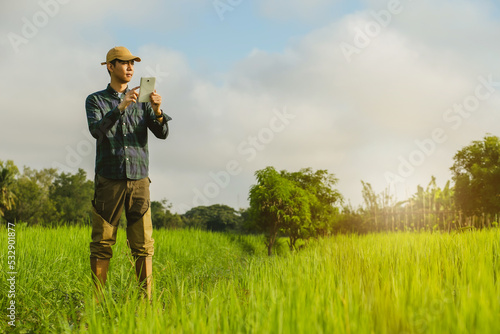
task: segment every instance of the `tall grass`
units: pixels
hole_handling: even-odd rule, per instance
[[[315,241],[307,248],[295,254],[284,251],[276,256],[268,257],[262,238],[255,236],[238,236],[197,231],[155,231],[154,284],[152,304],[140,299],[129,253],[125,245],[124,233],[119,233],[105,291],[106,301],[96,304],[92,295],[88,247],[90,232],[88,228],[62,227],[57,229],[17,228],[17,260],[19,264],[17,282],[17,332],[146,333],[492,333],[500,331],[500,286],[497,280],[500,273],[500,232],[496,229],[452,234],[410,233],[339,236]],[[0,299],[1,331],[8,330],[6,313],[7,301],[6,284],[2,284]],[[0,259],[3,268],[6,264],[6,237],[2,237],[0,244]],[[2,270],[1,278],[4,283],[7,275]]]

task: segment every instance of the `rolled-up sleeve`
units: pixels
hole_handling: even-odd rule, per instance
[[[155,136],[160,139],[167,139],[169,133],[169,129],[168,122],[173,119],[162,111],[163,120],[160,123],[156,118],[152,109],[151,107],[150,113],[147,113],[151,116],[148,122],[148,127]]]

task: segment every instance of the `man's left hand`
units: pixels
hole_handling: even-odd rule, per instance
[[[152,108],[156,115],[160,115],[161,113],[160,107],[162,99],[160,95],[156,93],[156,89],[152,94],[151,92],[150,99]]]

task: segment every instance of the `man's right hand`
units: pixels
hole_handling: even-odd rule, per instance
[[[132,103],[136,103],[137,97],[138,99],[138,93],[135,91],[141,87],[139,86],[137,86],[128,91],[125,95],[125,96],[121,102],[118,106],[118,109],[123,113],[128,106]]]

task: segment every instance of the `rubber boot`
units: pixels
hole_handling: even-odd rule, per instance
[[[100,298],[101,300],[103,295],[102,290],[106,282],[107,278],[107,274],[109,266],[110,260],[108,259],[90,258],[91,265],[91,269],[96,293],[96,300],[98,303]]]
[[[136,274],[137,278],[139,282],[139,287],[142,291],[144,297],[149,301],[151,300],[152,275],[152,257],[138,257],[135,262]]]

